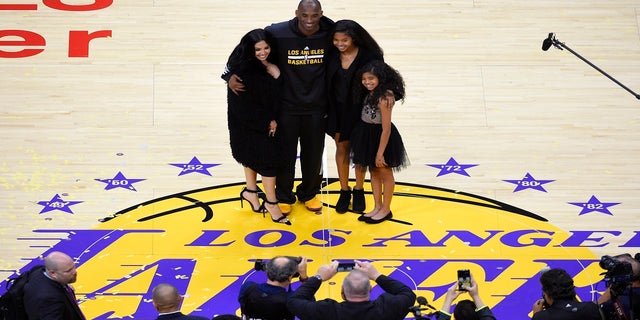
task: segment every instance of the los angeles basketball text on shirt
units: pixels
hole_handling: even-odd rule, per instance
[[[22,58],[31,57],[40,54],[46,49],[47,41],[44,36],[35,31],[16,29],[4,29],[0,31],[0,58]],[[94,31],[82,30],[70,30],[68,38],[68,57],[89,57],[89,45],[92,40],[99,38],[108,38],[112,36],[112,30],[98,30]],[[65,3],[61,0],[42,0],[42,4],[51,9],[70,12],[77,12],[96,11],[105,9],[109,7],[113,4],[113,0],[95,0],[91,3],[85,4],[69,4]],[[15,4],[4,4],[0,3],[0,14],[24,14],[20,11],[39,11],[41,7],[37,3]]]
[[[299,65],[318,64],[323,63],[324,53],[324,49],[311,49],[306,48],[303,50],[288,50],[288,59],[287,63],[293,65]]]

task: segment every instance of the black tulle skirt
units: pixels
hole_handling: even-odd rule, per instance
[[[375,168],[375,159],[379,144],[382,131],[382,125],[365,123],[361,121],[354,128],[351,134],[350,143],[352,162],[365,168],[370,167]],[[391,127],[391,131],[388,143],[384,152],[384,157],[388,167],[392,168],[395,171],[399,171],[410,164],[401,136],[394,124],[392,122]]]

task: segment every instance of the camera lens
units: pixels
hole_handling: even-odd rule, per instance
[[[600,262],[599,261],[599,266],[603,269],[609,270],[615,267],[618,262],[611,257],[606,255],[604,256],[602,256]]]
[[[254,264],[254,270],[259,271],[264,271],[265,269],[265,264],[262,259],[257,259]]]

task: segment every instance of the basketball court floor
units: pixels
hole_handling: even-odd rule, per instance
[[[280,255],[307,256],[310,274],[329,261],[368,260],[389,276],[403,281],[439,310],[447,288],[456,280],[456,269],[469,269],[480,285],[480,294],[499,319],[527,319],[534,301],[540,297],[539,272],[544,266],[565,268],[573,277],[581,300],[596,300],[605,287],[598,262],[603,255],[640,252],[638,217],[640,182],[640,100],[578,57],[583,57],[630,89],[640,91],[640,0],[597,1],[413,0],[398,2],[375,0],[322,1],[324,14],[334,20],[354,19],[365,27],[385,49],[385,60],[401,72],[407,84],[407,101],[394,108],[393,119],[405,142],[412,166],[395,175],[394,219],[375,226],[358,222],[356,213],[337,214],[333,208],[338,196],[333,141],[327,137],[321,214],[313,214],[297,203],[291,215],[292,226],[276,224],[238,203],[244,177],[241,166],[232,159],[228,142],[225,83],[219,78],[231,50],[248,30],[293,18],[298,0],[255,1],[81,0],[7,0],[0,2],[0,127],[2,158],[0,168],[0,281],[39,263],[49,251],[64,251],[77,260],[78,280],[75,284],[84,314],[91,319],[154,319],[157,315],[151,303],[150,288],[161,282],[173,283],[185,297],[181,311],[208,317],[225,313],[239,314],[237,292],[243,281],[264,281],[264,272],[254,270],[254,261]],[[324,283],[315,297],[340,300],[340,287],[345,272]],[[571,50],[540,49],[550,32]],[[373,297],[382,291],[374,286]]]

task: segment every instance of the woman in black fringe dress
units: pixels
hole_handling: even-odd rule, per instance
[[[248,202],[254,212],[263,213],[269,213],[273,222],[291,225],[291,223],[278,207],[278,203],[275,193],[275,178],[278,167],[281,163],[276,121],[277,113],[280,71],[278,67],[269,61],[269,55],[271,51],[271,41],[263,29],[254,29],[243,36],[240,42],[233,51],[227,63],[227,70],[232,70],[242,81],[245,87],[242,91],[234,92],[227,87],[228,115],[228,125],[230,136],[230,145],[234,159],[244,166],[246,185],[240,193],[241,206],[243,200]],[[261,204],[260,196],[257,184],[257,174],[261,174],[266,198]]]

